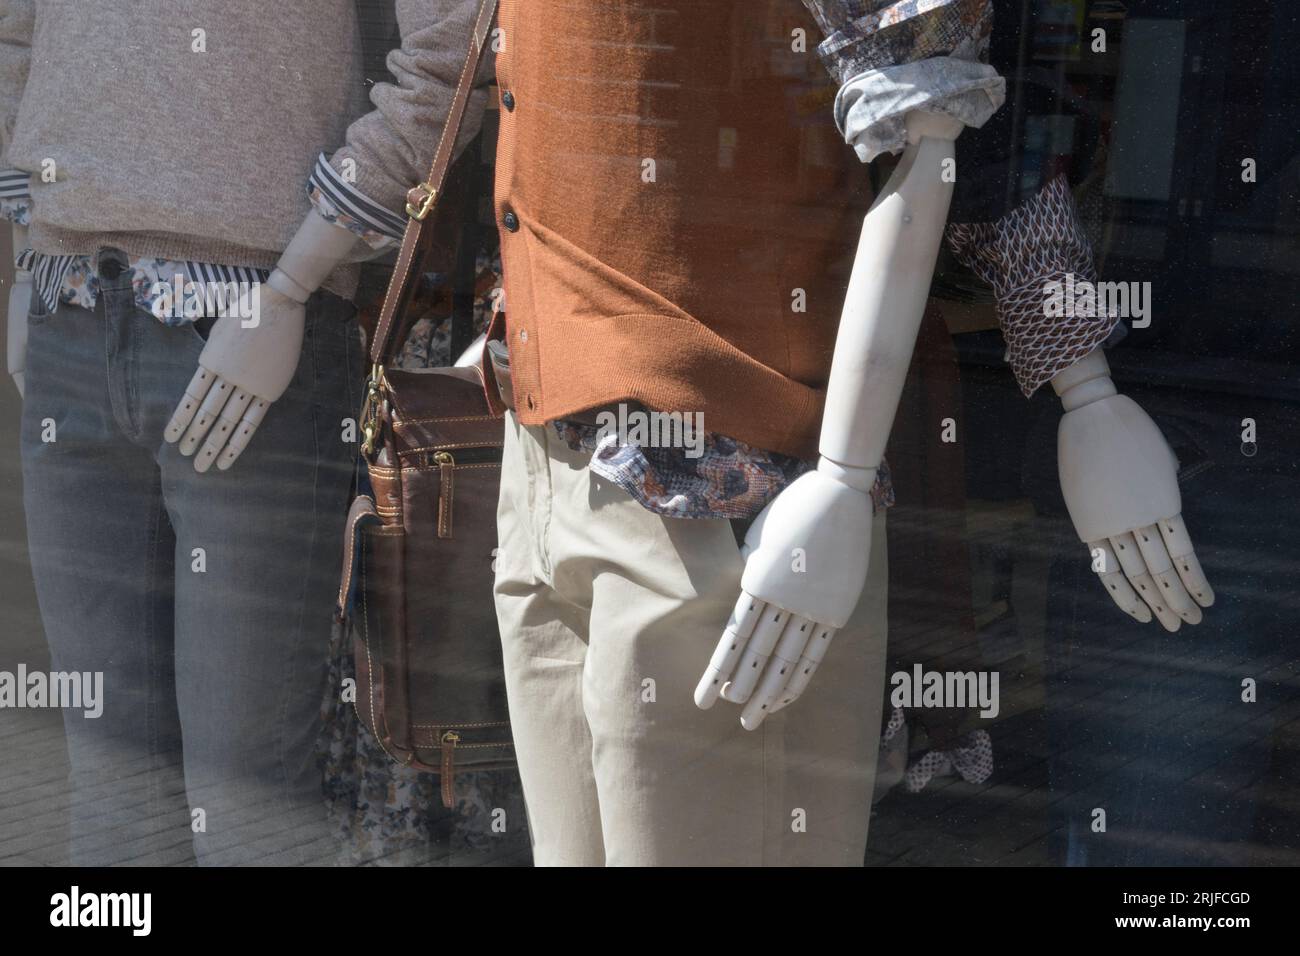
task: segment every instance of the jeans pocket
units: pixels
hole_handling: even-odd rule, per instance
[[[213,317],[199,317],[185,323],[188,328],[191,335],[197,342],[200,348],[205,347],[209,339],[212,327],[217,319]]]
[[[1165,437],[1178,462],[1177,478],[1180,488],[1184,489],[1204,483],[1206,474],[1215,468],[1216,462],[1211,448],[1204,438],[1205,426],[1178,416],[1156,413],[1153,418]]]
[[[332,392],[340,392],[344,395],[349,394],[354,382],[359,382],[362,374],[361,362],[362,350],[357,324],[354,320],[341,321],[329,316],[309,322],[305,347],[309,348],[311,360],[314,364],[318,385]]]

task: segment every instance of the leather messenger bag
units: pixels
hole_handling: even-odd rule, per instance
[[[433,231],[431,217],[446,184],[455,143],[495,13],[496,0],[483,0],[450,112],[427,181],[409,191],[406,209],[409,218],[397,261],[369,347],[370,370],[360,420],[363,466],[347,523],[344,564],[337,611],[353,630],[357,683],[355,705],[359,719],[394,761],[439,775],[443,804],[454,807],[457,772],[506,768],[514,764],[500,643],[492,597],[495,521],[504,426],[487,405],[481,373],[475,368],[392,369],[391,363],[415,317],[410,306]]]

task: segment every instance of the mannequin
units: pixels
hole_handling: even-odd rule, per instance
[[[9,295],[9,367],[23,392],[22,455],[30,553],[46,639],[59,668],[104,672],[109,704],[94,722],[64,714],[72,773],[70,853],[78,863],[106,864],[165,851],[170,863],[313,862],[333,853],[313,752],[319,726],[325,640],[355,446],[347,432],[362,355],[354,305],[357,265],[401,236],[403,197],[427,164],[459,79],[462,38],[478,7],[474,0],[398,0],[393,7],[403,42],[387,63],[395,82],[364,83],[364,35],[353,0],[280,4],[276,13],[312,24],[313,44],[276,29],[263,4],[234,0],[195,5],[210,47],[174,42],[173,10],[156,0],[135,4],[106,20],[87,5],[0,0],[0,168],[6,187],[1,215],[30,222],[30,236],[16,232],[18,252],[35,276]],[[174,141],[209,143],[180,162],[152,144],[146,121],[123,104],[151,98],[164,86],[172,91]],[[177,273],[204,302],[216,283],[240,282],[247,297],[235,314],[158,308]],[[114,103],[68,118],[87,81],[125,59],[149,65],[122,77]]]
[[[883,452],[906,374],[944,228],[952,187],[939,174],[963,125],[951,118],[913,111],[906,116],[909,144],[890,180],[866,217],[842,316],[828,388],[817,470],[802,476],[764,509],[745,537],[742,593],[696,691],[696,705],[707,710],[720,697],[742,705],[741,724],[754,731],[768,714],[793,703],[808,686],[835,633],[854,608],[866,579],[871,510],[867,492]],[[1194,625],[1214,599],[1181,519],[1174,458],[1158,429],[1136,403],[1117,394],[1104,357],[1098,350],[1055,376],[1052,382],[1066,409],[1058,437],[1060,482],[1076,531],[1094,556],[1094,567],[1119,607],[1142,623],[1154,616],[1172,633],[1185,621]],[[796,571],[790,556],[800,547],[807,556],[807,572]]]
[[[904,157],[862,224],[850,223],[855,174],[800,165],[822,146],[801,122],[772,119],[801,96],[806,60],[774,39],[788,29],[790,4],[664,2],[681,27],[653,58],[619,53],[608,37],[646,37],[649,23],[636,4],[502,0],[501,25],[510,40],[497,57],[503,115],[495,183],[507,306],[489,334],[508,348],[509,389],[492,383],[496,358],[483,371],[508,414],[498,514],[497,606],[512,717],[537,861],[550,864],[859,864],[865,841],[887,622],[883,507],[890,502],[882,456],[903,386],[954,190],[943,174],[961,126],[982,127],[1002,104],[1006,83],[984,59],[992,5],[974,0],[913,4],[804,1],[825,39],[816,52],[837,83],[835,124],[865,163],[886,150]],[[1034,334],[1010,345],[1043,383],[1073,363],[1088,382],[1061,381],[1069,400],[1062,461],[1071,509],[1106,516],[1076,527],[1088,542],[1142,528],[1170,593],[1179,573],[1154,552],[1157,541],[1184,558],[1168,452],[1141,412],[1113,400],[1081,359],[1107,337],[1111,322],[1023,317]],[[628,441],[621,445],[587,434],[583,417],[632,400],[657,411],[705,411],[714,456],[700,467]],[[994,263],[1025,287],[1091,255],[1084,238],[1062,242]],[[1076,218],[1067,189],[1054,185],[1013,210],[1072,230]],[[860,237],[846,292],[838,267],[855,227]],[[567,84],[547,68],[560,48],[579,83]],[[1148,589],[1153,600],[1196,621],[1198,611]],[[814,675],[836,630],[845,632],[822,678]],[[737,551],[733,521],[755,518]],[[1191,591],[1211,600],[1185,560]],[[628,157],[640,157],[642,176],[633,183]],[[672,96],[646,95],[670,77]],[[738,705],[739,729],[718,697]],[[789,304],[807,292],[807,316]],[[1123,567],[1138,580],[1146,563]]]

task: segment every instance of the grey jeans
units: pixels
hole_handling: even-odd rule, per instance
[[[354,414],[362,361],[351,304],[322,292],[308,303],[307,332],[295,377],[232,470],[202,474],[161,435],[195,368],[204,340],[194,326],[168,327],[134,305],[130,271],[120,251],[100,252],[101,290],[95,312],[64,306],[47,315],[33,298],[22,428],[24,493],[32,566],[54,670],[103,672],[103,714],[95,719],[73,709],[64,712],[71,771],[71,853],[74,864],[185,862],[192,852],[203,864],[298,863],[327,859],[331,850],[314,750],[320,717],[333,596],[354,451],[343,422]]]

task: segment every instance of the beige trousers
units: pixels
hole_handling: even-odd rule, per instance
[[[508,414],[498,518],[499,540],[495,586],[510,709],[536,860],[539,865],[862,865],[878,745],[885,666],[887,566],[883,515],[874,523],[868,590],[802,698],[751,733],[740,726],[738,706],[720,700],[709,712],[697,709],[692,696],[737,599],[743,564],[728,520],[668,519],[655,515],[588,470],[588,454],[571,450],[548,428],[522,426]]]

